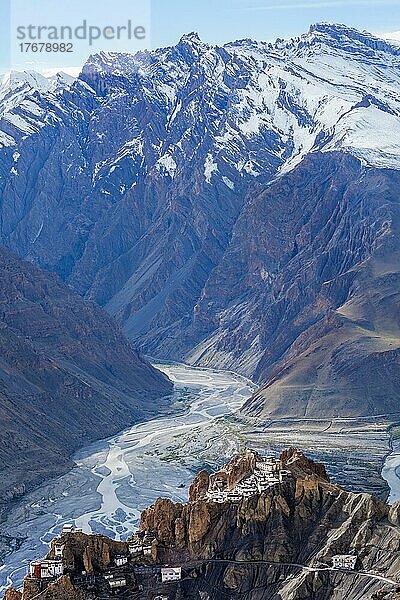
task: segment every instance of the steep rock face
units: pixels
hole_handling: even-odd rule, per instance
[[[241,352],[250,353],[257,378],[265,383],[244,408],[244,414],[263,419],[271,415],[300,417],[347,416],[398,413],[400,366],[400,324],[399,280],[400,234],[399,173],[363,167],[348,155],[311,155],[290,173],[273,184],[250,203],[236,225],[236,240],[231,243],[232,256],[214,277],[214,285],[221,280],[222,272],[228,273],[220,293],[218,338],[209,346],[202,346],[202,363],[213,363],[216,350],[230,354],[232,367],[239,363]],[[228,317],[229,310],[222,307],[231,303],[233,281],[239,282],[243,313],[236,314],[234,327]],[[257,223],[259,234],[252,235]],[[234,263],[236,272],[228,270]],[[257,323],[257,327],[249,327],[249,323]]]
[[[68,573],[78,573],[84,570],[90,575],[99,572],[103,572],[109,568],[116,555],[128,552],[128,543],[116,541],[101,535],[88,535],[81,533],[75,533],[62,535],[62,543],[64,544],[63,561],[65,568]],[[52,541],[51,548],[47,558],[54,558],[54,549],[55,541]]]
[[[42,592],[44,600],[67,600],[73,597],[87,599],[97,597],[112,598],[112,593],[103,575],[118,572],[123,574],[127,583],[124,593],[129,598],[167,595],[172,600],[184,598],[218,600],[222,597],[255,600],[395,600],[400,578],[400,531],[397,505],[390,507],[370,495],[351,493],[327,482],[324,467],[309,460],[298,450],[291,448],[281,454],[285,468],[296,466],[298,475],[285,477],[263,493],[244,498],[238,503],[216,503],[197,498],[184,505],[160,498],[142,513],[140,530],[153,539],[153,556],[134,556],[121,570],[113,567],[115,555],[127,553],[128,543],[111,540],[103,536],[88,536],[80,533],[63,535],[65,575]],[[328,568],[335,554],[352,553],[357,556],[356,572],[335,571]],[[181,582],[161,584],[159,574],[160,565],[181,565],[184,575]],[[236,458],[221,469],[224,474],[236,473],[238,464],[248,464],[251,452]],[[38,591],[36,581],[28,577],[24,583],[23,600],[32,600]],[[90,584],[80,581],[82,568],[96,579]],[[14,591],[9,590],[7,600],[21,600]],[[205,475],[199,475],[196,482],[204,485]],[[54,541],[48,557],[54,557]]]
[[[158,499],[152,508],[143,510],[143,521],[140,526],[144,530],[157,530],[158,534],[157,539],[163,543],[169,545],[175,541],[176,534],[175,527],[176,520],[180,517],[182,509],[182,505],[176,504],[172,501],[168,499]]]
[[[198,473],[193,482],[190,486],[189,491],[189,501],[194,501],[198,499],[205,498],[209,486],[210,480],[207,470],[203,470]]]
[[[124,428],[128,423],[155,413],[167,402],[166,396],[171,392],[172,386],[168,379],[141,358],[131,347],[111,318],[99,308],[83,299],[53,276],[19,259],[4,249],[0,249],[0,388],[2,429],[0,454],[2,465],[0,473],[0,497],[6,499],[24,492],[25,487],[56,474],[71,466],[70,456],[75,449]]]
[[[290,470],[294,477],[307,479],[306,478],[310,477],[315,479],[319,479],[323,481],[329,482],[329,478],[326,471],[325,466],[321,463],[317,463],[311,459],[307,458],[301,450],[290,447],[281,453],[280,458],[286,469]]]
[[[4,597],[4,600],[22,600],[22,593],[12,588],[11,588],[7,590]]]
[[[24,590],[22,596],[22,600],[32,600],[37,597],[47,600],[85,600],[87,597],[84,591],[77,589],[77,587],[72,584],[70,577],[64,575],[54,582],[50,583],[44,592],[41,588],[39,580],[30,579],[25,581],[24,586]]]
[[[189,489],[189,502],[206,499],[206,493],[210,485],[214,485],[218,482],[224,488],[231,490],[240,482],[251,474],[255,468],[256,462],[260,457],[257,452],[250,450],[246,450],[245,452],[236,456],[218,471],[210,475],[207,471],[203,470],[198,473]],[[307,479],[308,478],[317,479],[329,482],[329,478],[323,464],[317,463],[305,456],[301,450],[290,447],[281,453],[280,457],[283,467],[292,473],[294,477]]]
[[[281,454],[285,467],[291,465],[298,474],[266,492],[241,501],[238,506],[231,503],[218,504],[200,499],[195,499],[183,506],[161,499],[142,513],[141,529],[154,531],[160,542],[158,557],[173,558],[175,562],[204,561],[201,576],[208,586],[192,585],[188,598],[196,597],[196,590],[213,589],[210,598],[230,592],[233,598],[259,599],[280,598],[288,600],[337,598],[367,599],[384,585],[384,581],[354,574],[345,574],[327,570],[305,571],[295,565],[330,565],[333,554],[354,553],[358,556],[358,569],[378,574],[396,582],[400,571],[400,533],[396,506],[390,508],[379,500],[366,494],[349,493],[334,485],[328,483],[323,465],[317,465],[292,448]],[[223,472],[229,472],[236,465],[234,461],[224,467]],[[258,565],[257,560],[271,563],[269,567]],[[307,472],[300,475],[300,468]],[[166,522],[159,518],[162,513]],[[168,538],[163,535],[167,528]]]
[[[254,469],[257,457],[256,453],[252,451],[246,451],[246,452],[235,457],[226,465],[222,467],[219,471],[210,476],[210,482],[213,483],[217,480],[221,482],[227,489],[232,490],[236,484],[249,475]]]
[[[279,486],[275,486],[275,490],[241,502],[239,507],[228,502],[222,505],[207,501],[205,496],[206,484],[219,482],[229,490],[252,473],[259,457],[256,452],[248,451],[235,457],[218,471],[206,477],[203,470],[197,475],[190,489],[190,502],[186,505],[176,504],[167,499],[158,499],[154,505],[143,511],[141,519],[141,529],[145,531],[155,531],[157,539],[167,547],[176,547],[187,550],[192,558],[211,558],[211,552],[218,556],[220,545],[230,552],[225,545],[232,549],[238,542],[237,534],[230,539],[232,520],[236,518],[237,527],[243,527],[242,533],[245,537],[246,523],[259,523],[267,521],[273,513],[278,520],[285,516],[285,527],[290,525],[286,520],[290,518],[297,522],[291,524],[298,531],[303,520],[309,524],[314,512],[320,517],[318,502],[327,503],[329,498],[339,496],[340,489],[330,485],[324,466],[309,459],[300,451],[290,447],[281,454],[282,466],[293,473],[293,478]],[[373,510],[383,518],[389,511],[382,502],[373,499]],[[366,502],[364,517],[369,510]],[[269,547],[271,552],[274,542],[273,538]],[[285,552],[281,547],[279,553]],[[285,562],[281,555],[280,561]],[[366,499],[373,498],[366,495]]]
[[[274,44],[242,40],[219,47],[207,46],[194,34],[185,35],[176,46],[132,55],[110,53],[91,56],[77,81],[42,82],[30,75],[10,82],[0,94],[0,239],[19,254],[61,275],[84,296],[103,305],[120,321],[128,335],[152,355],[232,368],[263,382],[287,376],[282,358],[295,342],[293,362],[311,339],[324,337],[326,329],[307,331],[330,309],[335,311],[347,300],[355,272],[380,246],[382,229],[395,218],[387,196],[397,189],[399,158],[399,49],[373,36],[342,26],[319,24],[299,38]],[[383,354],[375,343],[374,358],[359,365],[351,384],[356,391],[362,373],[379,361],[389,380],[395,376],[397,355]],[[308,357],[300,373],[313,390],[326,385],[314,374],[328,371],[322,347],[317,365]],[[360,395],[350,404],[349,413],[357,404],[367,411],[377,402],[380,383],[362,407]],[[326,392],[331,406],[349,391],[335,388]],[[344,373],[341,354],[333,356],[333,375]],[[369,295],[367,279],[357,278],[360,299]],[[385,286],[397,274],[384,262]],[[299,415],[309,398],[297,398]],[[327,329],[340,329],[341,323],[326,323]],[[341,328],[346,340],[355,333]],[[299,164],[303,166],[291,176],[290,171]],[[286,318],[290,331],[282,331]],[[297,386],[290,378],[286,387]],[[350,154],[362,160],[363,167]]]

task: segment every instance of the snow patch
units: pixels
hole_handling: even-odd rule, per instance
[[[228,177],[224,176],[223,175],[222,179],[226,186],[232,190],[235,188],[234,182],[231,181]]]
[[[16,144],[15,140],[9,135],[4,132],[0,131],[0,147],[4,147],[15,146]]]
[[[243,165],[242,170],[243,170],[248,174],[254,176],[252,177],[256,177],[260,175],[260,172],[255,169],[252,161],[248,161]]]
[[[43,221],[42,221],[37,233],[36,234],[32,242],[31,241],[32,245],[36,242],[40,235],[43,229],[44,224]]]
[[[253,113],[247,121],[243,123],[239,124],[239,128],[242,132],[244,134],[249,136],[254,135],[259,133],[261,124],[261,120],[259,114]]]
[[[207,182],[207,183],[211,183],[212,174],[215,172],[218,172],[218,166],[213,157],[211,153],[208,153],[204,164],[204,175]]]
[[[161,157],[158,161],[158,165],[163,167],[167,172],[172,179],[174,178],[177,166],[176,162],[170,154],[165,154],[165,155]]]
[[[21,131],[27,134],[34,133],[39,129],[32,125],[20,116],[14,113],[7,113],[3,118],[14,126]]]

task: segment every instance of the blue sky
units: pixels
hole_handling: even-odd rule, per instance
[[[400,30],[400,0],[191,0],[171,0],[152,0],[152,41],[154,45],[170,45],[176,42],[182,32],[196,30],[206,42],[219,43],[246,37],[265,40],[274,40],[278,37],[291,37],[306,32],[312,23],[323,21],[343,23],[361,29],[380,32],[396,31]]]
[[[100,24],[122,23],[130,17],[136,25],[143,22],[149,31],[146,46],[156,47],[175,44],[183,34],[194,30],[198,32],[204,41],[215,44],[221,44],[234,39],[247,37],[263,40],[274,40],[278,37],[290,37],[306,32],[311,24],[320,21],[340,22],[357,28],[381,33],[385,32],[400,31],[400,0],[112,0],[70,0],[64,3],[53,0],[1,0],[0,69],[19,68],[30,68],[40,70],[66,66],[70,67],[82,65],[91,51],[97,51],[101,47],[89,47],[86,43],[74,44],[74,52],[69,56],[58,54],[29,56],[19,53],[15,32],[17,24],[33,21],[38,24],[51,22],[77,25],[84,19],[92,19]],[[104,49],[133,51],[140,48],[121,41],[117,48],[115,42],[98,42],[104,45]],[[8,50],[11,40],[14,44],[12,56]],[[10,23],[10,13],[13,17]]]

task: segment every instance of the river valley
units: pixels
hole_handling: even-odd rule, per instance
[[[380,474],[385,457],[390,452],[386,418],[365,421],[309,422],[273,421],[261,424],[249,424],[234,414],[255,388],[251,382],[235,374],[179,365],[157,365],[174,381],[175,391],[170,414],[132,426],[118,435],[91,445],[75,455],[76,467],[64,476],[49,482],[25,496],[11,507],[1,527],[2,533],[15,540],[0,570],[0,591],[11,585],[20,586],[30,560],[46,555],[50,540],[59,533],[64,523],[73,522],[85,532],[102,533],[123,540],[138,526],[141,510],[161,496],[184,502],[188,496],[188,488],[195,474],[203,467],[214,470],[246,445],[264,453],[277,452],[290,445],[301,446],[310,457],[324,462],[333,480],[350,489],[372,492],[387,498],[388,486]],[[391,499],[399,482],[396,469],[400,459],[397,453],[397,460],[387,458],[383,475],[392,489]]]
[[[73,522],[85,532],[103,533],[119,539],[125,538],[137,527],[141,510],[161,496],[186,502],[189,486],[194,475],[203,466],[211,468],[223,463],[239,448],[236,433],[229,434],[230,427],[229,420],[223,424],[226,435],[221,435],[221,421],[239,408],[255,388],[250,382],[234,374],[193,368],[181,365],[163,366],[158,365],[175,383],[174,401],[171,407],[170,415],[135,425],[113,438],[95,443],[76,454],[74,458],[77,466],[67,474],[42,486],[26,496],[12,507],[1,527],[3,533],[20,540],[20,547],[6,556],[5,563],[0,569],[0,591],[12,584],[20,586],[29,560],[46,555],[49,541],[59,533],[63,523]]]

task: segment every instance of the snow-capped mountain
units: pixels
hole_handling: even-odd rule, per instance
[[[73,83],[74,78],[64,73],[60,72],[50,77],[46,77],[36,72],[32,71],[20,72],[12,71],[4,76],[0,89],[0,113],[5,120],[13,120],[13,110],[19,107],[26,112],[26,129],[30,130],[28,126],[29,114],[32,111],[32,119],[38,115],[35,106],[30,97],[33,96],[37,99],[37,95],[44,94],[56,95],[59,91]],[[2,140],[1,145],[7,145],[6,141]],[[24,125],[23,120],[20,123],[23,131]],[[8,143],[12,145],[12,139]]]
[[[337,25],[319,24],[311,27],[308,34],[296,39],[269,44],[243,40],[227,44],[223,47],[211,47],[203,43],[195,33],[184,36],[176,47],[130,55],[103,53],[90,57],[83,70],[81,80],[96,79],[98,90],[101,94],[101,82],[115,91],[136,80],[145,98],[153,105],[158,104],[171,134],[178,115],[192,122],[191,115],[202,116],[217,137],[214,144],[217,155],[232,140],[253,138],[267,132],[277,146],[272,145],[271,153],[279,164],[287,168],[312,149],[345,149],[378,166],[398,166],[396,127],[398,123],[399,102],[398,98],[400,49],[395,45],[368,34]],[[32,72],[11,74],[1,87],[1,113],[4,117],[32,94],[59,93],[64,87],[72,85],[74,78],[61,73],[49,79]],[[168,147],[169,154],[158,152],[162,161],[172,164],[170,158],[179,153],[186,128]],[[207,160],[208,170],[214,171],[211,153]],[[385,130],[384,146],[377,130],[381,132]],[[13,97],[11,103],[3,102],[6,95]],[[239,162],[235,166],[240,172],[245,168]]]
[[[383,191],[394,185],[400,165],[400,47],[390,42],[340,25],[318,24],[302,37],[273,44],[241,39],[218,48],[203,43],[195,32],[184,36],[176,46],[135,54],[102,53],[90,57],[77,80],[43,82],[30,73],[3,86],[0,96],[0,143],[1,241],[19,254],[58,273],[84,296],[99,302],[120,320],[126,332],[150,354],[232,368],[265,382],[298,337],[328,309],[336,310],[350,292],[350,276],[341,294],[323,300],[318,296],[328,279],[316,262],[330,259],[329,278],[335,281],[370,257],[383,233],[391,230],[392,217]],[[345,204],[345,186],[362,189],[371,172],[383,179],[374,211],[354,199]],[[285,332],[282,296],[297,278],[314,290],[291,307],[292,332]],[[315,223],[324,233],[315,244],[316,232],[307,221],[320,210],[316,199],[325,206]],[[294,207],[288,199],[297,194],[296,184],[308,189],[303,199],[300,194]],[[300,313],[317,301],[321,310],[301,318]],[[336,181],[335,199],[330,198],[327,181]],[[266,357],[266,350],[274,338],[274,351]],[[259,204],[259,197],[270,203],[270,210]]]

